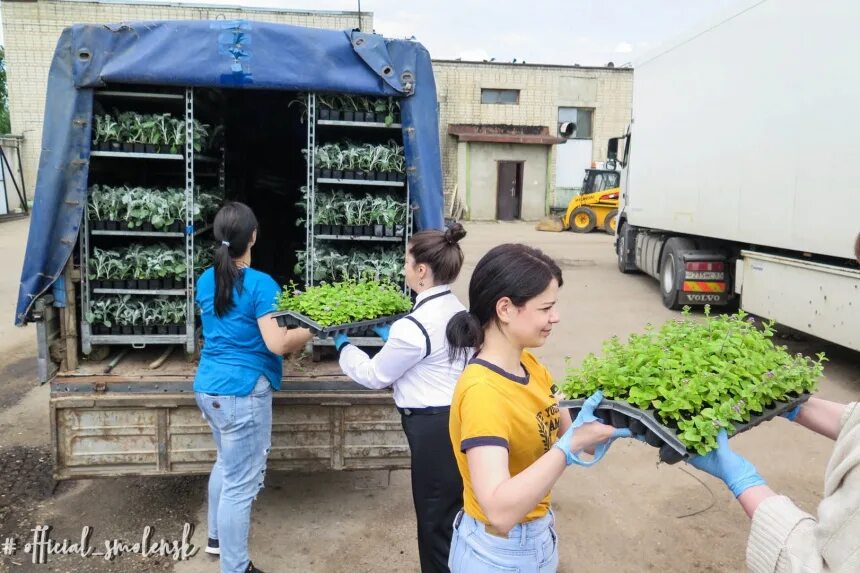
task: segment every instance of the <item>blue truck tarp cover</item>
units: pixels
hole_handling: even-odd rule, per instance
[[[16,325],[25,324],[36,298],[61,282],[63,269],[74,247],[86,208],[93,90],[108,84],[121,83],[198,87],[353,93],[380,96],[403,96],[401,111],[408,178],[418,229],[443,228],[443,196],[435,83],[429,54],[421,44],[406,40],[389,40],[377,35],[353,31],[326,30],[258,22],[217,20],[140,22],[115,25],[76,25],[63,31],[56,48],[48,81],[42,147],[29,234],[16,309]]]

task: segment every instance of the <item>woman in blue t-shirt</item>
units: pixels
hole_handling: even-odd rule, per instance
[[[282,330],[270,316],[280,287],[269,275],[251,268],[251,249],[256,240],[258,223],[251,209],[242,203],[232,202],[221,208],[214,221],[214,236],[220,244],[216,251],[214,267],[208,269],[198,278],[196,299],[200,308],[204,343],[194,385],[196,401],[211,428],[217,452],[208,487],[208,553],[221,556],[221,573],[262,573],[251,564],[248,552],[251,504],[262,487],[271,440],[272,418],[272,391],[280,388],[282,376],[282,355],[302,348],[313,336],[307,329]]]

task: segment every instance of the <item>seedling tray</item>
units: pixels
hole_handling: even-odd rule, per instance
[[[661,423],[656,416],[656,410],[642,410],[626,402],[603,399],[594,413],[616,428],[629,428],[634,435],[644,435],[645,442],[659,449],[659,458],[664,463],[673,464],[689,458],[696,453],[689,451],[677,436],[680,432]],[[750,421],[745,423],[734,423],[735,435],[776,417],[807,401],[810,396],[808,392],[788,401],[778,401],[763,410],[761,414],[751,417]],[[580,412],[585,398],[560,401],[560,407],[570,409],[573,419]]]
[[[282,311],[272,314],[279,326],[286,328],[301,327],[307,328],[319,338],[325,338],[341,333],[349,335],[359,336],[371,334],[374,326],[389,325],[407,315],[404,313],[368,320],[325,327],[306,316],[293,311]]]

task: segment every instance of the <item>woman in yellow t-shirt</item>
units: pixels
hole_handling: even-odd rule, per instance
[[[558,407],[557,390],[547,369],[526,349],[542,346],[560,317],[556,308],[558,292],[563,282],[561,270],[552,259],[539,250],[521,244],[504,244],[491,249],[477,264],[469,285],[470,309],[452,317],[446,332],[453,357],[475,350],[475,355],[457,382],[451,407],[449,429],[457,463],[464,482],[464,509],[457,515],[448,563],[452,573],[493,571],[554,572],[558,565],[557,541],[550,504],[550,489],[570,464],[590,465],[600,459],[613,438],[630,436],[629,430],[617,430],[598,421],[592,413],[602,397],[599,392],[590,398],[575,420]],[[595,459],[585,463],[576,455],[582,451],[595,452]]]

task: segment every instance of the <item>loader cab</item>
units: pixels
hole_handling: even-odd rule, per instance
[[[582,187],[579,194],[582,195],[604,191],[611,189],[616,189],[620,187],[620,172],[614,170],[600,169],[586,169]]]

